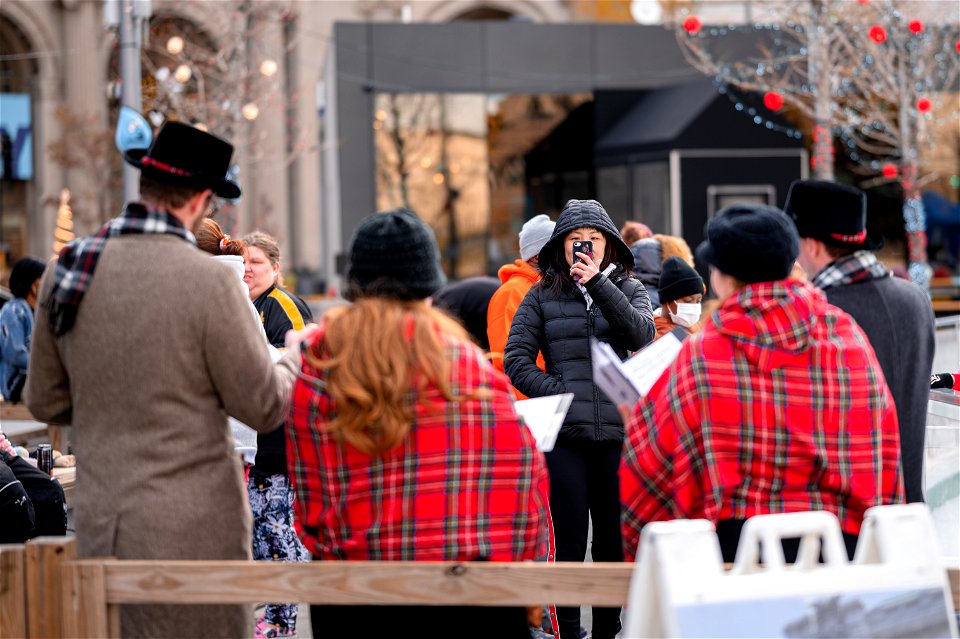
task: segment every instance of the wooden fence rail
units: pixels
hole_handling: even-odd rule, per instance
[[[119,637],[119,604],[252,604],[265,601],[284,601],[320,604],[428,604],[492,606],[541,604],[619,606],[626,603],[633,564],[568,564],[475,562],[380,562],[346,561],[293,564],[241,561],[152,561],[104,559],[75,559],[75,543],[72,538],[54,537],[31,541],[24,546],[0,546],[0,639],[12,637],[46,638]],[[949,570],[955,608],[960,609],[960,572]]]

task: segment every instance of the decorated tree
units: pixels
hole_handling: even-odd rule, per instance
[[[231,141],[237,149],[231,179],[244,180],[239,172],[258,172],[258,164],[270,160],[269,170],[276,171],[279,163],[286,165],[315,143],[299,126],[293,114],[297,101],[313,96],[314,86],[289,86],[290,76],[285,73],[287,62],[296,52],[300,36],[294,26],[299,17],[295,0],[223,0],[199,3],[191,0],[155,0],[142,50],[142,110],[155,128],[167,120],[178,120],[190,123]],[[262,197],[249,205],[253,225],[269,230],[273,228],[271,204]],[[236,208],[227,203],[219,221],[229,228],[235,224]],[[119,68],[114,66],[114,78],[119,78]]]
[[[860,31],[847,36],[861,52],[860,63],[840,80],[837,100],[842,112],[841,135],[859,174],[887,180],[899,179],[903,189],[905,226],[910,277],[923,287],[929,284],[930,270],[927,264],[925,215],[921,198],[921,187],[936,176],[934,172],[921,166],[921,154],[938,142],[934,127],[938,118],[953,123],[955,129],[960,114],[955,85],[960,75],[960,38],[957,28],[960,6],[955,2],[944,2],[928,5],[886,1],[863,2],[858,6]]]
[[[56,226],[54,233],[54,241],[52,246],[53,252],[52,257],[58,256],[61,250],[75,237],[73,219],[73,214],[70,205],[70,191],[64,188],[61,192],[58,208]]]
[[[678,40],[688,60],[704,73],[714,76],[720,86],[763,94],[763,107],[736,105],[753,117],[757,124],[773,127],[769,114],[787,108],[811,124],[807,127],[812,146],[811,168],[815,178],[834,179],[834,140],[838,135],[844,142],[842,149],[857,164],[861,177],[900,178],[904,188],[904,215],[911,277],[924,287],[929,283],[918,160],[921,147],[936,142],[926,128],[938,103],[950,104],[942,92],[951,90],[960,64],[956,26],[957,2],[897,2],[889,0],[809,0],[805,2],[772,2],[764,5],[768,14],[757,17],[757,24],[742,26],[705,26],[696,15],[688,14],[677,25]],[[956,120],[956,97],[942,117]],[[731,36],[742,40],[739,48],[729,46]],[[801,136],[799,130],[787,130],[790,135]],[[743,40],[750,40],[752,47],[743,45]]]

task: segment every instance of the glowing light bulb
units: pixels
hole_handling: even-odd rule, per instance
[[[259,108],[255,103],[251,102],[244,105],[241,110],[242,116],[249,121],[253,121],[257,118],[259,114]]]
[[[184,41],[182,37],[178,36],[173,36],[168,39],[166,44],[166,48],[169,53],[173,55],[179,55],[183,51],[184,47]]]
[[[173,75],[176,81],[182,84],[186,83],[191,79],[192,75],[192,70],[189,66],[185,64],[180,64],[176,69]]]
[[[438,172],[433,175],[433,180],[434,184],[439,185],[443,184],[445,180],[445,178],[443,174]]]
[[[266,59],[261,63],[260,68],[260,72],[263,76],[268,77],[273,76],[278,70],[278,66],[277,62],[271,59]]]

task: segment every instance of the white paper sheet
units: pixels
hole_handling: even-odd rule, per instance
[[[514,405],[516,411],[526,424],[534,436],[539,450],[543,452],[548,452],[553,449],[558,434],[570,405],[574,396],[571,392],[565,394],[548,396],[516,401]]]
[[[591,345],[594,381],[613,403],[631,406],[645,396],[679,353],[682,343],[673,333],[668,333],[644,348],[622,363],[610,345],[593,339]]]

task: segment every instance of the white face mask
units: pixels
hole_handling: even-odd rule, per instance
[[[679,303],[678,301],[676,314],[668,310],[671,320],[677,325],[688,328],[694,325],[699,321],[701,314],[701,303]]]

